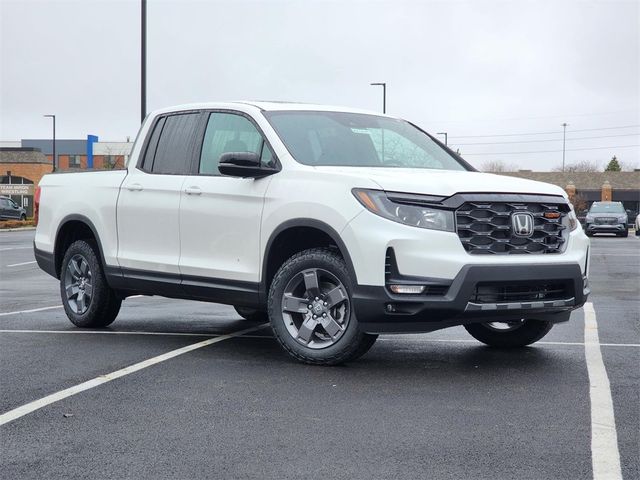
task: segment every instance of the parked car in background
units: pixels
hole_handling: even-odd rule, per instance
[[[625,237],[628,236],[628,216],[621,202],[594,202],[591,206],[585,220],[585,232],[589,237],[597,233],[615,233],[616,235]]]
[[[0,197],[0,220],[26,220],[26,209],[17,205],[11,198],[5,197]]]
[[[640,236],[640,214],[636,216],[634,227],[635,225],[635,234],[636,236]]]

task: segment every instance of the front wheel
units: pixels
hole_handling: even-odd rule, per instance
[[[490,346],[504,348],[514,348],[523,347],[535,343],[544,337],[551,329],[553,325],[552,322],[526,319],[516,321],[479,323],[464,325],[464,328],[477,340]]]
[[[25,214],[22,214],[20,218],[21,221],[26,221],[27,218]]]
[[[360,328],[352,305],[352,282],[344,260],[333,250],[326,248],[317,248],[304,251],[293,256],[283,264],[275,276],[270,288],[268,309],[271,326],[277,339],[281,345],[291,356],[304,363],[322,365],[336,365],[356,359],[368,351],[378,336],[364,333]]]
[[[63,305],[69,320],[75,325],[82,328],[95,328],[106,327],[114,321],[120,309],[121,301],[107,284],[99,257],[98,249],[94,242],[83,240],[78,240],[70,245],[63,258],[60,276],[60,288]]]

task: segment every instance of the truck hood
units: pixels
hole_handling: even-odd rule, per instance
[[[353,176],[361,179],[366,178],[377,184],[385,191],[447,196],[462,192],[487,193],[514,193],[559,195],[566,196],[564,190],[551,184],[518,178],[478,172],[398,168],[337,167],[327,166],[314,167],[320,171]]]

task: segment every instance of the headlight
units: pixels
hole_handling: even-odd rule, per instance
[[[384,191],[359,189],[353,189],[352,192],[356,198],[366,209],[375,214],[399,223],[420,228],[455,232],[453,211],[421,204],[428,203],[430,198],[432,202],[434,197],[415,195],[403,196],[402,202],[390,200]]]
[[[570,231],[577,229],[579,222],[576,215],[574,210],[572,209],[571,209],[568,215],[568,219],[569,223]]]
[[[627,215],[620,215],[618,219],[618,221],[625,223],[626,223],[628,219]]]
[[[590,215],[586,215],[585,222],[589,223],[593,222],[594,218],[594,217]]]

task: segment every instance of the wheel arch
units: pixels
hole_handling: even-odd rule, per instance
[[[321,246],[334,245],[346,263],[350,275],[355,283],[357,283],[357,277],[348,249],[337,231],[326,223],[319,220],[307,218],[297,218],[283,222],[272,232],[266,244],[262,265],[260,287],[260,298],[266,302],[271,281],[284,261],[295,253],[310,248]],[[302,240],[297,247],[281,250],[277,249],[285,240],[301,236]],[[318,234],[317,242],[310,242],[308,235]]]
[[[73,241],[81,239],[92,239],[97,243],[99,259],[104,269],[105,265],[106,267],[101,241],[96,228],[92,221],[84,215],[76,214],[70,214],[63,218],[58,227],[56,233],[54,247],[54,265],[56,277],[60,279],[61,265],[67,248]]]

